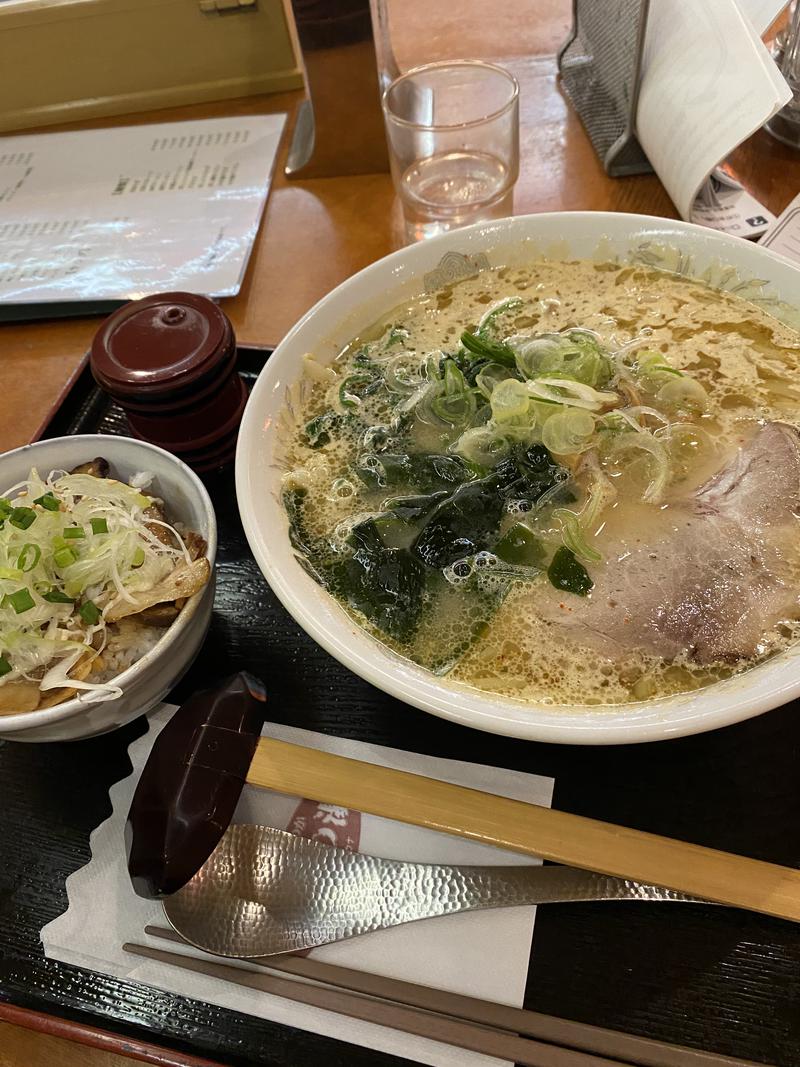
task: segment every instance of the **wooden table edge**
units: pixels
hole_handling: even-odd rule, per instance
[[[59,1039],[90,1047],[125,1058],[161,1067],[223,1067],[219,1062],[165,1048],[151,1043],[109,1032],[77,1021],[65,1019],[43,1012],[20,1007],[9,1003],[0,1003],[0,1022],[41,1033]]]

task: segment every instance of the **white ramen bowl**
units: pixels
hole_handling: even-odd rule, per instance
[[[340,605],[305,572],[295,558],[281,501],[282,448],[287,434],[286,408],[303,374],[303,355],[310,353],[323,362],[331,361],[349,340],[399,304],[430,288],[449,283],[481,267],[527,263],[543,254],[555,259],[597,258],[648,263],[726,285],[753,280],[743,295],[766,302],[767,309],[787,317],[800,298],[800,271],[791,262],[743,240],[679,221],[627,214],[578,212],[524,216],[472,226],[401,250],[369,266],[336,288],[300,320],[270,357],[253,390],[241,425],[236,462],[236,480],[239,505],[249,544],[269,584],[294,618],[321,646],[365,680],[412,705],[464,725],[519,738],[562,743],[609,744],[659,740],[717,728],[763,713],[800,695],[800,649],[793,648],[740,675],[697,692],[613,707],[558,706],[517,702],[438,677],[396,655],[356,625]]]
[[[199,651],[209,627],[214,598],[214,573],[207,586],[189,599],[173,624],[164,630],[158,642],[141,658],[113,679],[122,690],[120,698],[94,703],[80,696],[47,709],[12,715],[0,715],[0,739],[35,742],[73,740],[108,732],[145,713],[162,700],[186,672]],[[178,521],[205,538],[208,546],[207,556],[213,568],[217,542],[216,519],[211,501],[199,477],[176,456],[144,441],[105,435],[79,435],[40,441],[0,455],[0,492],[26,478],[32,466],[43,474],[55,469],[70,469],[99,455],[109,461],[112,475],[125,482],[138,472],[151,472],[154,476],[150,491],[163,499],[169,520]]]

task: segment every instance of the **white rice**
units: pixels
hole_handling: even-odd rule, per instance
[[[167,629],[144,625],[132,619],[123,619],[108,626],[108,639],[106,647],[102,653],[103,671],[92,674],[89,681],[101,683],[110,681],[123,671],[137,662],[154,646]]]

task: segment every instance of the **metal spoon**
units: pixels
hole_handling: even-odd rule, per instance
[[[564,866],[459,866],[420,864],[383,859],[330,846],[264,826],[238,824],[230,827],[207,862],[183,888],[164,900],[164,910],[171,925],[186,941],[210,953],[237,958],[259,957],[311,948],[416,920],[470,910],[560,902],[622,900],[700,902],[676,891]]]

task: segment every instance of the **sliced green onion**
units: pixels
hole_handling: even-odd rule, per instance
[[[467,385],[463,374],[452,359],[446,359],[443,365],[443,376],[437,381],[432,383],[417,408],[417,416],[424,422],[436,425],[440,423],[450,426],[465,425],[470,421],[476,410],[475,391]]]
[[[613,439],[608,446],[608,455],[612,458],[631,448],[639,448],[646,452],[651,460],[650,467],[651,480],[641,498],[648,503],[660,503],[665,489],[669,481],[671,471],[669,457],[664,444],[648,432],[643,430],[636,433],[627,433]]]
[[[395,325],[391,327],[383,340],[383,350],[387,349],[396,344],[406,341],[410,336],[408,330],[401,326]]]
[[[51,588],[48,592],[42,594],[42,598],[49,603],[66,604],[75,604],[74,598],[73,598],[55,588]]]
[[[68,527],[63,530],[63,538],[66,540],[71,540],[82,539],[86,536],[84,528],[81,526],[76,526],[72,527]]]
[[[491,402],[492,416],[498,424],[522,419],[526,416],[531,402],[531,398],[526,386],[515,378],[507,378],[496,385],[491,395]]]
[[[600,562],[602,558],[601,554],[588,542],[584,528],[578,515],[568,509],[558,508],[552,514],[558,520],[561,526],[563,543],[575,557],[591,562]]]
[[[476,376],[476,385],[481,394],[488,400],[489,400],[495,387],[501,382],[513,376],[514,372],[510,368],[494,363],[487,363]]]
[[[595,419],[589,412],[582,408],[561,410],[548,418],[542,429],[542,442],[551,453],[558,455],[578,454],[588,448],[595,430]]]
[[[660,377],[666,376],[679,378],[684,376],[683,372],[673,367],[667,362],[662,354],[651,349],[641,349],[635,368],[636,373],[641,377],[656,380]]]
[[[108,524],[106,518],[91,518],[90,521],[92,532],[95,535],[108,533]]]
[[[6,595],[4,602],[11,606],[17,614],[21,614],[33,608],[35,604],[33,597],[27,588],[22,588],[11,594]]]
[[[656,396],[657,400],[670,407],[683,408],[699,412],[705,411],[708,405],[708,397],[705,388],[698,382],[686,376],[677,378],[670,378],[659,390]]]
[[[101,617],[101,610],[91,600],[87,600],[79,607],[79,614],[82,620],[88,625],[95,625]]]
[[[14,507],[9,514],[9,522],[16,527],[24,530],[29,528],[36,519],[36,513],[32,508],[24,507]]]
[[[416,354],[412,352],[403,351],[392,358],[386,365],[384,371],[384,379],[388,389],[392,392],[409,395],[416,391],[425,382],[423,369]]]
[[[374,390],[372,387],[376,380],[374,376],[367,373],[356,373],[349,376],[339,385],[339,401],[343,407],[351,409],[361,405],[363,395],[367,395]],[[361,395],[355,390],[362,389]]]
[[[619,396],[616,392],[599,391],[582,383],[569,379],[554,377],[541,377],[535,380],[526,382],[526,386],[530,394],[538,399],[553,400],[563,405],[594,411],[598,411],[605,405],[614,406],[619,403]]]
[[[513,297],[502,300],[482,316],[478,326],[478,336],[483,337],[491,337],[498,318],[509,312],[517,310],[522,307],[523,301],[521,298]]]
[[[66,548],[59,548],[54,554],[53,558],[57,567],[61,568],[65,568],[76,562],[77,557],[73,550],[65,547]]]
[[[572,329],[562,333],[548,333],[529,338],[516,336],[510,341],[515,349],[518,369],[529,379],[535,379],[545,375],[573,380],[592,387],[601,387],[608,383],[612,375],[612,363],[608,355],[602,348],[597,337],[591,331]]]
[[[133,568],[141,567],[145,559],[145,554],[143,548],[140,546],[135,549],[132,559],[131,564]]]
[[[487,468],[494,467],[501,458],[511,449],[512,441],[504,435],[500,429],[490,426],[481,426],[467,430],[458,440],[456,447],[459,454],[480,467]]]
[[[30,572],[39,563],[41,556],[41,549],[38,545],[31,543],[25,543],[22,548],[17,559],[17,567],[24,573]]]
[[[11,580],[19,580],[22,576],[22,572],[16,568],[0,567],[0,579]]]
[[[5,655],[0,655],[0,678],[12,671],[12,667]]]
[[[35,499],[34,503],[40,505],[47,510],[53,512],[60,510],[60,501],[49,491]]]
[[[13,510],[10,501],[6,498],[0,497],[0,519],[6,518],[11,512]]]

